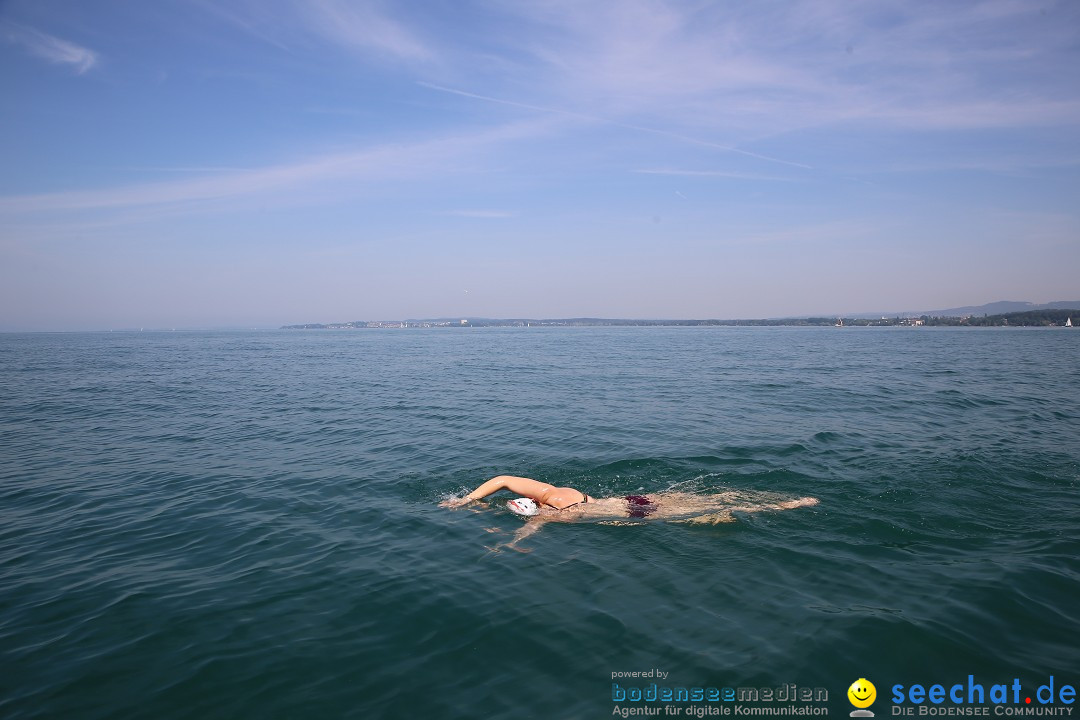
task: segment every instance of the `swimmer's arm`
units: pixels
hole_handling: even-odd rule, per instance
[[[522,552],[530,552],[525,550],[516,547],[519,542],[539,531],[548,520],[540,517],[533,517],[515,531],[513,539],[508,543],[502,546]]]
[[[444,501],[439,504],[445,507],[456,507],[486,497],[503,489],[507,489],[538,501],[539,494],[548,487],[532,479],[505,475],[500,475],[485,482],[462,498],[457,498]]]
[[[517,547],[518,543],[540,531],[547,522],[574,522],[573,517],[568,517],[564,515],[559,511],[546,512],[542,511],[540,515],[530,517],[525,524],[520,527],[515,531],[513,539],[508,543],[496,546],[493,550],[497,550],[501,547],[505,547],[516,550],[520,552],[531,552],[531,550],[524,549]]]

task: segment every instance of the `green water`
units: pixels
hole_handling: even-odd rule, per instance
[[[863,676],[877,685],[876,717],[890,716],[893,685],[1014,682],[1030,697],[1053,674],[1057,686],[1080,683],[1080,447],[1080,333],[1064,330],[708,328],[591,328],[324,332],[0,335],[0,716],[104,718],[606,718],[617,708],[612,686],[826,688],[829,716],[848,716],[847,686]],[[720,525],[552,523],[522,544],[528,552],[490,552],[522,523],[493,499],[475,511],[439,509],[438,501],[504,472],[580,488],[594,496],[742,490],[821,498],[818,507],[751,515]],[[734,707],[737,703],[637,703],[634,707],[675,710]],[[612,674],[658,670],[668,678],[615,679]]]

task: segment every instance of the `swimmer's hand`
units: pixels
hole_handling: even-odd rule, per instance
[[[472,501],[467,498],[464,497],[460,498],[450,498],[439,503],[439,507],[452,508],[460,507]]]

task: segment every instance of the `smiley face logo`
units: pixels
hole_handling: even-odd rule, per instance
[[[864,678],[860,678],[849,687],[847,694],[850,702],[857,708],[863,709],[872,705],[876,698],[876,688],[872,683]]]

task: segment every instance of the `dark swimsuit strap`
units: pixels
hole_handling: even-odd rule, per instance
[[[588,495],[584,493],[580,493],[583,495],[583,499],[576,503],[571,504],[561,509],[564,510],[569,509],[577,505],[582,504],[588,503],[589,499]]]

